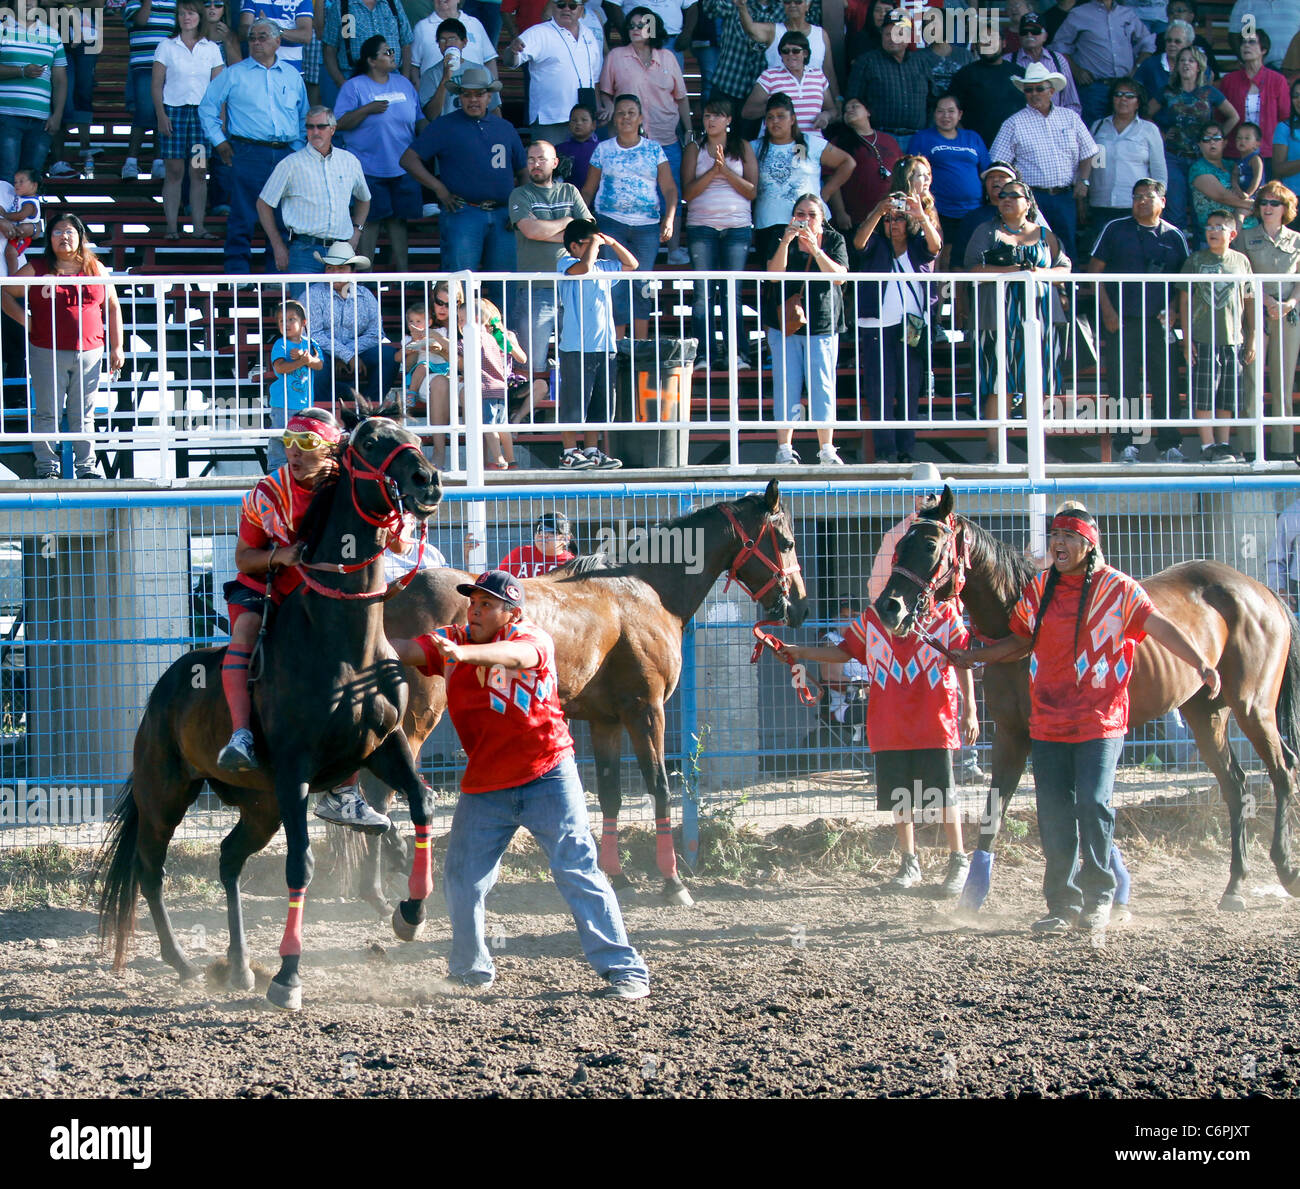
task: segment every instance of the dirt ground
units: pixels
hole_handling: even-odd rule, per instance
[[[932,896],[945,856],[925,851],[928,887],[904,895],[881,888],[894,866],[887,831],[852,832],[821,824],[747,842],[755,875],[693,879],[696,908],[664,907],[649,875],[621,897],[630,932],[653,972],[653,995],[634,1004],[599,1001],[562,901],[532,856],[522,853],[487,905],[499,977],[488,992],[453,991],[442,982],[450,936],[445,917],[437,914],[424,941],[402,946],[371,908],[336,895],[322,878],[308,896],[303,1013],[286,1017],[256,998],[201,980],[183,986],[162,962],[145,912],[127,973],[115,977],[96,950],[96,918],[86,907],[13,909],[0,914],[0,1093],[20,1097],[781,1097],[1296,1097],[1300,1092],[1298,904],[1280,895],[1271,866],[1256,846],[1245,913],[1214,910],[1227,876],[1227,854],[1214,843],[1178,846],[1137,833],[1125,842],[1134,881],[1133,918],[1096,949],[1081,935],[1038,940],[1025,931],[1041,910],[1041,863],[1031,836],[1007,844],[998,860],[990,903],[973,925]],[[268,854],[253,861],[246,908],[253,951],[272,972],[286,905],[277,888],[280,859]],[[171,897],[174,920],[190,951],[214,959],[225,950],[224,904],[191,877]],[[763,865],[779,849],[841,855],[834,867]],[[214,857],[195,860],[195,873],[215,872]]]

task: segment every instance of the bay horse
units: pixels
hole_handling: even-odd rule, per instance
[[[249,856],[264,847],[284,821],[289,912],[280,952],[282,963],[267,992],[270,1002],[289,1011],[301,1008],[301,907],[314,865],[307,830],[307,793],[334,787],[362,766],[407,797],[417,838],[409,884],[410,899],[399,904],[392,920],[399,936],[418,932],[432,885],[428,837],[430,805],[400,724],[407,708],[405,673],[387,642],[383,625],[383,556],[389,532],[399,526],[402,508],[423,522],[442,500],[441,476],[422,456],[418,437],[386,417],[362,419],[340,446],[340,478],[317,493],[307,516],[310,561],[301,568],[303,583],[283,600],[263,644],[261,678],[254,684],[252,729],[263,767],[243,774],[219,769],[216,757],[232,726],[220,679],[224,648],[193,649],[171,665],[152,690],[135,740],[132,774],[125,783],[101,860],[101,938],[113,940],[115,970],[123,968],[134,927],[137,895],[143,891],[158,934],[162,956],[186,981],[199,973],[178,945],[162,896],[165,855],[174,832],[206,781],[221,800],[239,810],[239,821],[221,843],[219,872],[229,907],[229,985],[243,991],[252,987],[238,876]]]
[[[1221,691],[1213,700],[1193,669],[1148,638],[1136,647],[1129,687],[1131,727],[1178,709],[1193,732],[1200,754],[1215,775],[1229,811],[1232,852],[1230,879],[1218,907],[1223,910],[1245,910],[1244,773],[1228,741],[1228,718],[1230,713],[1265,765],[1273,788],[1276,810],[1270,857],[1283,887],[1300,896],[1300,872],[1291,859],[1287,807],[1295,792],[1300,734],[1300,623],[1274,592],[1253,579],[1219,562],[1191,561],[1170,567],[1141,582],[1155,606],[1184,632],[1219,671]],[[893,573],[874,607],[886,627],[896,635],[911,632],[930,602],[960,591],[975,635],[988,640],[1008,636],[1010,614],[1036,569],[1026,560],[969,519],[954,515],[954,495],[946,485],[942,494],[923,507],[897,547]],[[982,670],[986,715],[994,724],[992,776],[976,857],[960,904],[977,911],[987,894],[993,849],[1005,810],[1021,779],[1030,750],[1028,658],[1018,662],[990,664]]]
[[[600,864],[616,888],[629,887],[618,854],[617,820],[622,800],[620,769],[622,731],[629,735],[647,789],[654,799],[657,831],[657,863],[668,902],[688,906],[694,902],[678,874],[669,814],[669,783],[665,760],[665,705],[681,677],[683,630],[723,572],[740,584],[762,608],[764,617],[798,627],[807,616],[807,593],[800,571],[791,521],[781,503],[778,481],[771,480],[764,491],[701,508],[658,527],[667,532],[666,541],[688,532],[699,546],[685,555],[693,561],[621,562],[598,555],[580,558],[546,575],[524,580],[524,615],[554,637],[559,695],[566,716],[589,722],[596,762],[597,791],[604,819],[599,852]],[[406,590],[389,602],[384,623],[393,638],[411,638],[450,623],[464,622],[467,601],[454,587],[474,579],[456,569],[423,570]],[[441,678],[426,678],[410,670],[411,693],[404,728],[416,754],[446,708],[445,684]],[[379,847],[372,841],[363,880],[366,900],[381,905]]]

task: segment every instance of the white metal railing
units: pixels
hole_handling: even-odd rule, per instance
[[[500,428],[484,424],[482,369],[462,362],[480,357],[487,328],[474,316],[448,329],[448,415],[435,423],[430,412],[407,412],[407,422],[438,449],[448,469],[479,485],[489,471],[483,434],[505,429],[525,444],[594,429],[689,434],[698,452],[705,441],[729,467],[770,459],[774,430],[833,426],[837,435],[917,430],[982,462],[981,433],[993,462],[1006,469],[1022,433],[1028,476],[1043,478],[1054,442],[1065,436],[1148,435],[1163,428],[1186,433],[1231,426],[1262,467],[1270,430],[1294,425],[1287,401],[1265,408],[1266,369],[1240,368],[1233,379],[1238,398],[1228,417],[1195,418],[1189,410],[1184,337],[1177,314],[1180,295],[1198,287],[1235,285],[1214,276],[1069,275],[1036,282],[1021,274],[853,274],[837,277],[846,323],[835,353],[834,421],[814,421],[808,396],[784,419],[776,418],[774,399],[781,382],[772,370],[773,275],[765,273],[704,274],[688,272],[610,274],[580,284],[630,282],[647,296],[654,336],[631,345],[631,368],[655,389],[658,374],[672,371],[667,338],[696,338],[702,282],[716,285],[705,314],[722,337],[698,343],[706,365],[695,370],[673,416],[665,409],[617,408],[597,422],[558,421],[555,366],[530,359],[520,371],[537,392],[509,402],[516,421]],[[125,471],[161,481],[177,477],[179,460],[265,445],[270,436],[270,349],[277,335],[274,312],[307,283],[329,284],[321,277],[113,276],[125,324],[125,365],[120,373],[103,374],[95,401],[94,447]],[[376,293],[385,335],[380,394],[407,389],[392,355],[415,302],[429,303],[436,283],[450,282],[466,295],[472,310],[483,293],[492,294],[508,326],[527,342],[531,316],[562,278],[528,274],[384,274],[358,274],[352,281]],[[30,380],[34,363],[26,334],[15,323],[0,348],[6,378],[0,463],[23,475],[23,446],[44,438],[64,443],[79,435],[35,431]],[[857,321],[904,288],[929,316],[915,349],[901,351],[902,325],[887,326],[873,339]],[[1168,360],[1168,417],[1160,385],[1140,377],[1127,381],[1101,358],[1113,338],[1118,355]],[[1300,324],[1255,317],[1250,342],[1257,360],[1293,333],[1300,340]],[[1268,299],[1288,299],[1296,277],[1254,276],[1242,281],[1257,312]],[[361,326],[308,326],[308,334],[350,353]],[[801,290],[806,313],[815,309],[824,274],[789,274],[781,279]],[[1099,284],[1113,286],[1118,329],[1106,332],[1095,304]],[[347,403],[352,383],[317,384],[317,404]],[[897,415],[889,404],[908,383],[915,391],[915,416]],[[891,348],[900,369],[891,389],[882,379],[883,356]],[[809,355],[816,349],[811,325],[791,338]],[[14,289],[50,285],[49,278],[8,278]],[[59,286],[98,285],[100,279],[59,277]],[[621,298],[617,296],[616,320],[630,321]]]

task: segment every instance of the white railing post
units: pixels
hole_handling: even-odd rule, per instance
[[[463,275],[466,299],[466,318],[462,359],[475,361],[473,365],[467,362],[463,366],[465,449],[467,482],[470,487],[483,487],[485,470],[483,433],[481,321],[479,307],[481,281],[468,271]],[[455,424],[456,391],[453,377],[450,402],[453,412],[451,420]],[[454,312],[448,317],[454,322]]]
[[[731,343],[728,361],[728,455],[730,466],[739,466],[740,440],[739,385],[737,353],[741,343],[746,342],[743,312],[738,305],[738,287],[735,273],[728,273],[725,282],[726,302],[721,314],[728,331],[723,340]],[[706,301],[705,333],[710,338],[700,346],[707,351],[712,345],[713,330],[712,305]],[[761,375],[761,342],[753,353]],[[735,335],[729,332],[734,325]]]
[[[1265,344],[1265,323],[1266,313],[1263,301],[1265,293],[1265,282],[1257,278],[1252,281],[1254,315],[1253,336],[1255,359],[1253,367],[1242,369],[1243,377],[1253,390],[1250,394],[1253,407],[1251,430],[1254,442],[1255,458],[1253,469],[1264,469],[1267,457],[1266,447],[1268,436],[1264,421],[1268,383],[1268,362]],[[1285,317],[1277,319],[1274,337],[1283,362],[1286,358],[1283,344]],[[1285,368],[1279,367],[1284,384],[1292,381],[1284,375]],[[1278,300],[1282,300],[1282,291],[1280,283],[1277,288]],[[1241,415],[1240,398],[1236,414]]]
[[[176,462],[173,448],[172,405],[175,396],[166,378],[167,356],[165,299],[166,282],[158,282],[153,286],[156,306],[157,364],[156,374],[159,386],[159,425],[158,442],[160,454],[160,480],[169,481],[176,477]],[[139,430],[138,422],[140,397],[138,379],[133,379],[133,415],[137,420],[134,429]],[[236,413],[236,426],[240,425],[238,407]],[[116,391],[113,391],[113,403],[116,404]],[[110,427],[112,423],[112,413],[110,409]],[[238,389],[236,385],[236,399],[238,402]],[[133,376],[138,375],[133,368]]]
[[[1043,415],[1044,383],[1041,346],[1044,335],[1050,335],[1050,322],[1044,327],[1037,305],[1036,284],[1030,275],[1013,283],[1024,285],[1025,297],[1022,339],[1024,354],[1026,445],[1028,460],[1028,472],[1031,482],[1038,483],[1045,479],[1045,429]],[[1001,292],[1005,299],[1006,288]]]

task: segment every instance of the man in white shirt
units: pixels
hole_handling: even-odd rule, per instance
[[[603,63],[603,47],[599,38],[583,23],[584,5],[576,0],[552,0],[552,20],[531,27],[511,43],[503,59],[508,68],[530,63],[529,117],[531,124],[531,139],[559,143],[568,138],[568,121],[572,107],[579,102],[588,102],[594,111],[596,106],[596,87]]]

